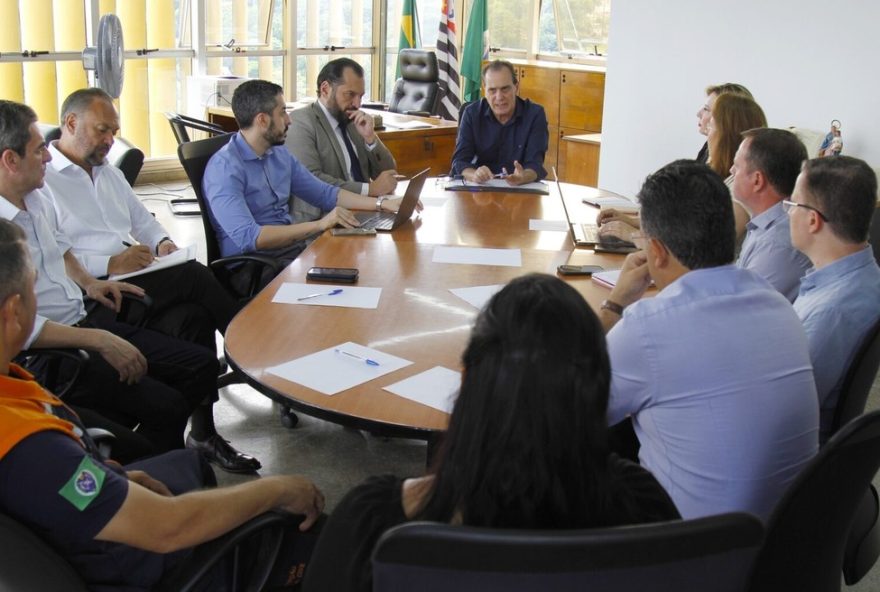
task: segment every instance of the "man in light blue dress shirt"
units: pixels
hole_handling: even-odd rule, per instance
[[[731,172],[734,176],[732,189],[734,196],[749,212],[751,219],[746,226],[747,231],[737,263],[738,267],[752,270],[769,282],[791,302],[797,296],[800,279],[811,265],[808,259],[792,246],[789,234],[789,221],[780,203],[791,195],[801,164],[808,157],[804,145],[794,134],[785,130],[762,128],[747,131],[735,157]]]
[[[729,190],[709,167],[690,161],[676,161],[649,177],[640,192],[642,235],[638,240],[643,250],[627,257],[619,279],[599,313],[606,330],[613,377],[607,418],[611,425],[630,417],[640,444],[639,460],[667,490],[684,519],[732,511],[747,511],[767,519],[781,495],[818,450],[818,407],[806,336],[790,304],[760,276],[734,266],[734,220]],[[652,279],[660,291],[655,298],[641,299]]]
[[[791,201],[784,202],[790,219],[791,243],[810,258],[815,268],[801,280],[800,292],[794,306],[806,329],[820,406],[820,440],[823,444],[831,435],[831,425],[841,392],[842,382],[857,350],[874,324],[880,319],[880,272],[868,240],[870,223],[876,207],[877,181],[875,173],[864,161],[850,157],[838,156],[807,161],[797,181]]]

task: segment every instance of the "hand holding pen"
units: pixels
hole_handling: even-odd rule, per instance
[[[127,248],[116,255],[110,257],[108,264],[107,271],[108,275],[127,273],[145,268],[154,261],[154,257],[150,249],[147,245],[137,244],[132,244],[126,241],[122,241],[123,246]]]

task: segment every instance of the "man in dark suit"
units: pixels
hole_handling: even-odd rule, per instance
[[[377,197],[392,194],[396,187],[396,163],[392,155],[375,133],[372,117],[360,110],[361,100],[365,92],[364,71],[360,64],[349,58],[341,58],[328,62],[320,71],[317,81],[318,100],[311,105],[290,112],[291,125],[286,141],[287,148],[310,172],[325,182],[361,195]],[[294,197],[291,210],[296,222],[316,220],[324,216],[320,209]]]

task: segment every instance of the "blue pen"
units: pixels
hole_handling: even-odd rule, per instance
[[[331,296],[336,295],[343,292],[344,289],[338,288],[328,292],[324,292],[312,294],[305,296],[297,298],[297,301],[301,301],[321,296]]]
[[[364,357],[354,354],[338,348],[334,350],[337,353],[350,357],[363,362],[371,366],[378,366],[380,365],[377,361]]]

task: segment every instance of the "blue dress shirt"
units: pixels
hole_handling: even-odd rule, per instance
[[[210,217],[216,232],[222,256],[236,255],[256,251],[256,241],[263,225],[288,225],[293,223],[288,206],[292,194],[325,211],[335,208],[339,188],[320,181],[282,146],[271,147],[262,157],[256,155],[239,132],[209,160],[203,180],[203,191],[210,208]]]
[[[800,291],[793,307],[802,321],[808,338],[820,408],[820,441],[824,443],[830,436],[831,424],[840,393],[842,380],[867,332],[880,317],[880,270],[875,261],[871,247],[867,245],[863,250],[844,257],[806,275],[801,281]]]
[[[486,98],[465,107],[461,117],[452,165],[452,174],[459,175],[466,169],[485,165],[495,174],[501,173],[502,166],[511,174],[514,169],[514,159],[525,168],[534,170],[540,179],[546,178],[546,173],[543,164],[548,145],[548,123],[542,106],[517,97],[514,115],[507,123],[501,125],[495,117]]]
[[[746,225],[747,231],[737,263],[738,267],[751,270],[768,281],[791,302],[796,298],[801,277],[812,266],[808,258],[791,245],[788,217],[780,202],[751,219]]]
[[[639,462],[651,472],[669,493],[684,519],[732,511],[747,511],[766,519],[785,490],[817,451],[819,414],[805,331],[790,304],[765,281],[749,271],[730,265],[687,272],[657,295],[627,307],[620,322],[606,336],[613,375],[607,420],[613,425],[630,415],[640,443]]]

